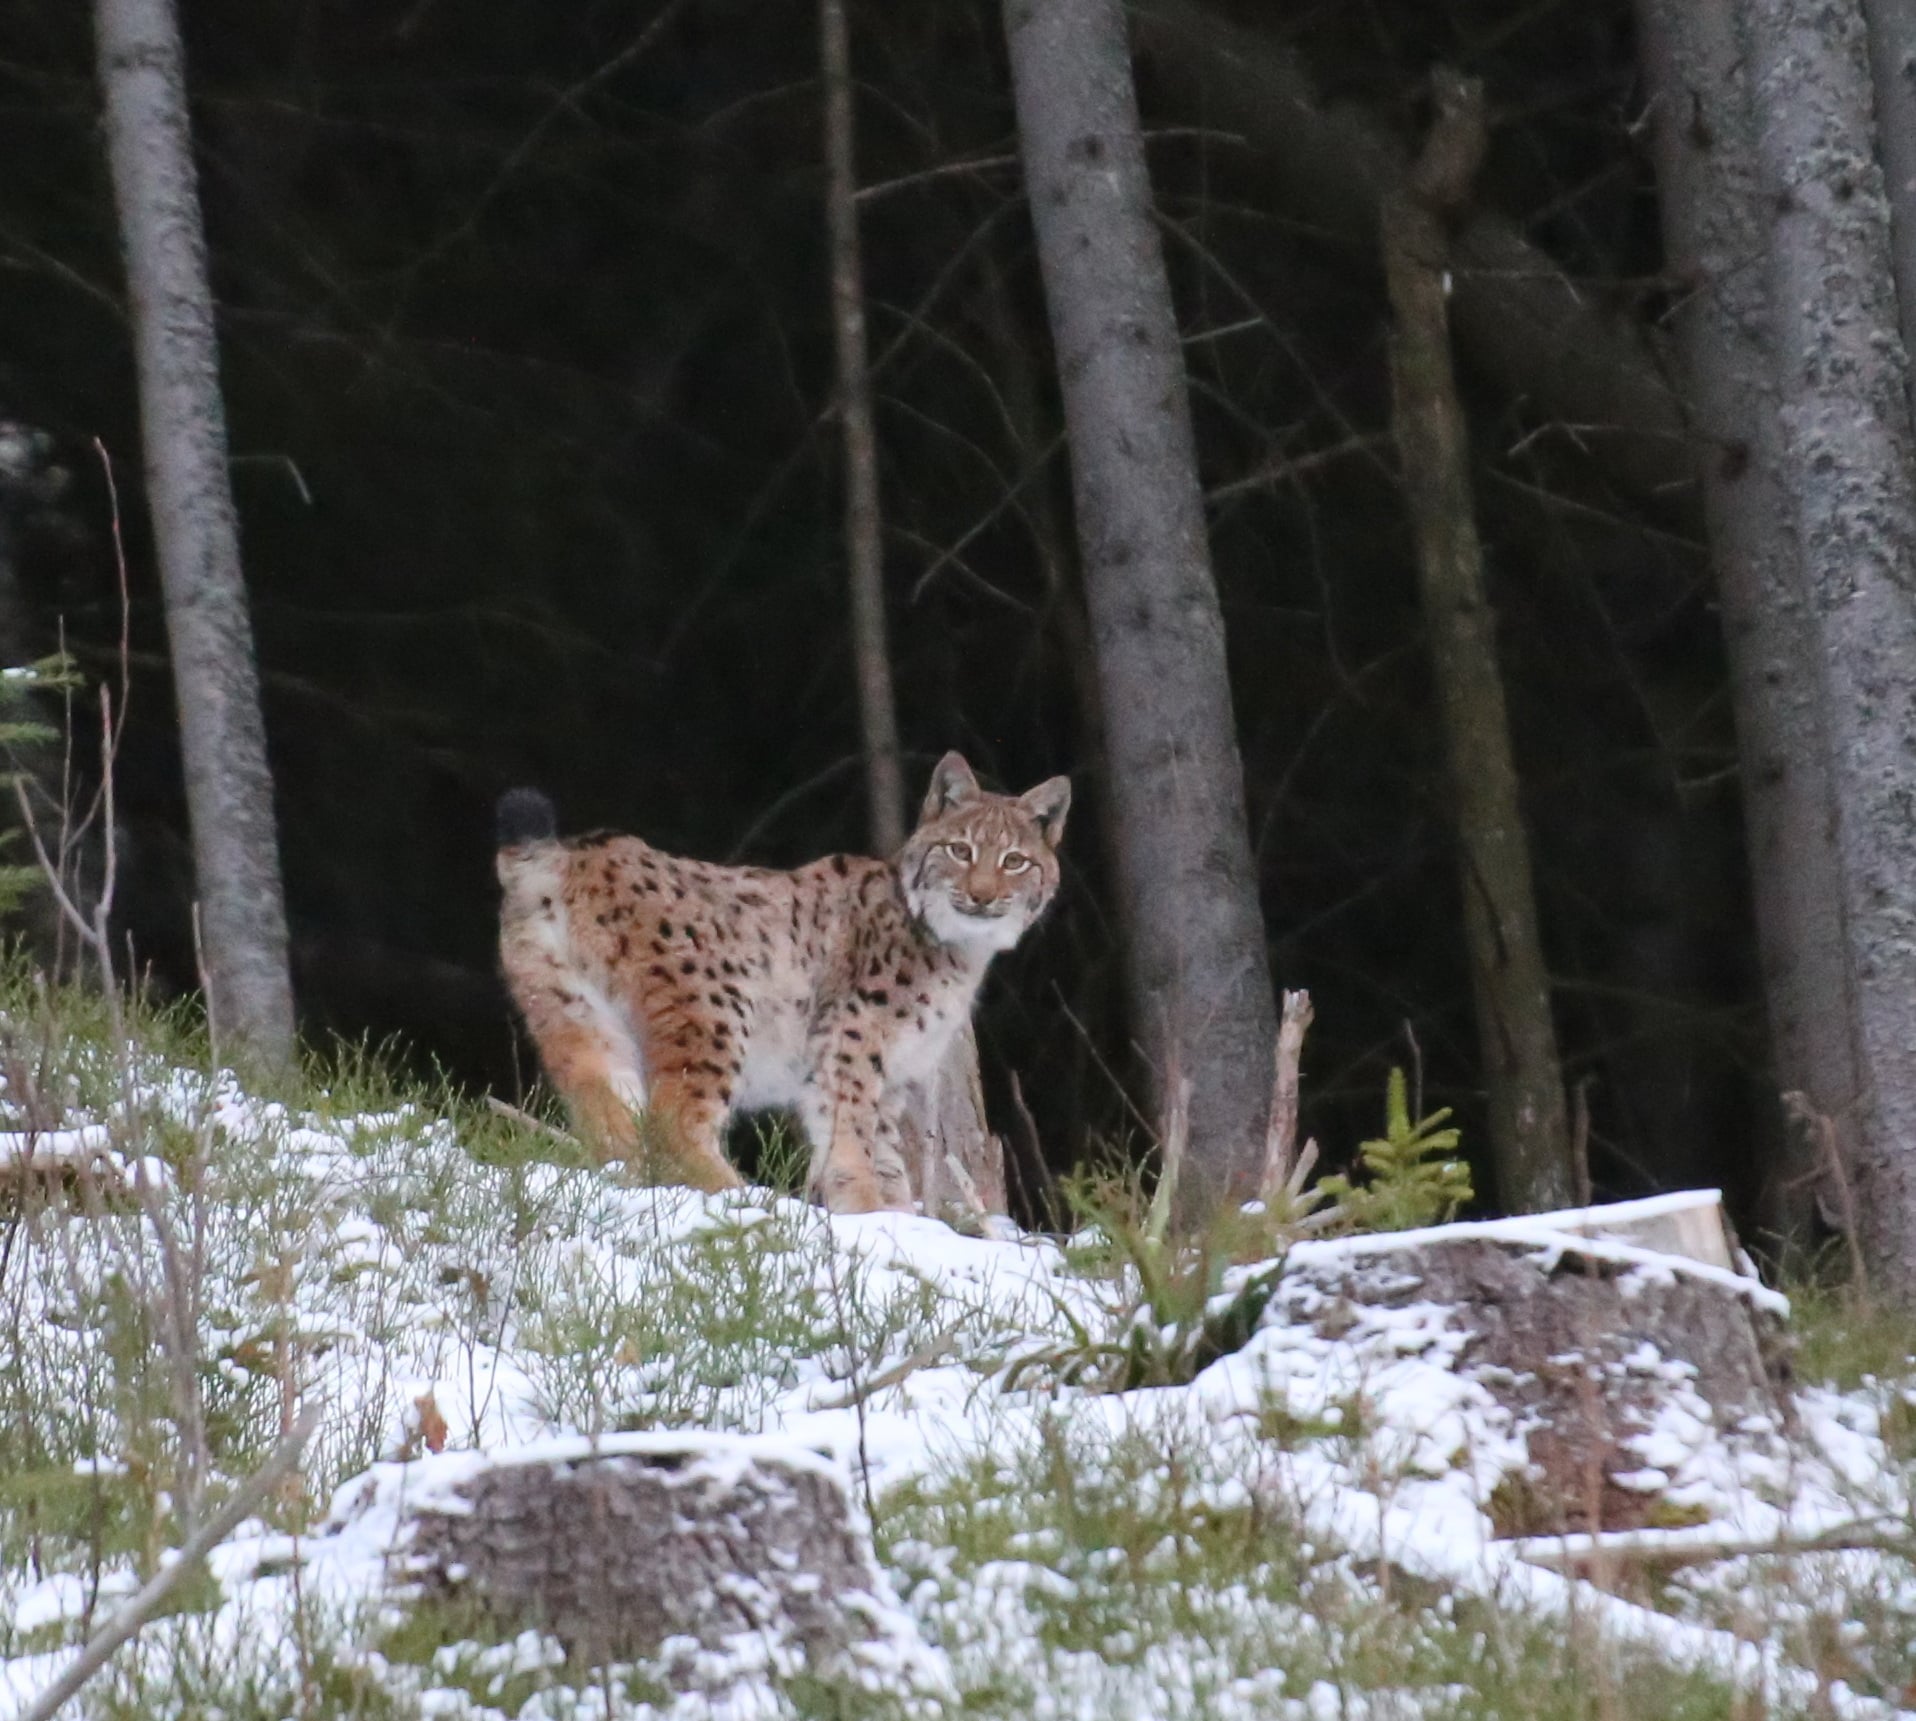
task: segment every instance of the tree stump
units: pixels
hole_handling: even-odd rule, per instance
[[[1448,1341],[1461,1336],[1449,1366],[1482,1386],[1507,1413],[1525,1443],[1528,1466],[1498,1489],[1490,1508],[1500,1534],[1515,1536],[1672,1526],[1688,1521],[1686,1505],[1665,1495],[1697,1440],[1772,1443],[1790,1426],[1782,1299],[1752,1278],[1684,1256],[1664,1254],[1593,1232],[1598,1209],[1296,1246],[1273,1304],[1280,1315],[1334,1340],[1360,1336],[1365,1325],[1388,1329],[1388,1311],[1433,1304],[1443,1310]],[[1622,1204],[1623,1220],[1649,1204]]]
[[[388,1540],[388,1579],[416,1606],[447,1608],[459,1626],[508,1636],[528,1628],[549,1632],[579,1668],[662,1656],[675,1682],[710,1688],[748,1671],[804,1669],[816,1678],[897,1690],[940,1683],[940,1665],[886,1585],[838,1464],[788,1442],[679,1432],[549,1441],[495,1454],[453,1453],[379,1467],[343,1492],[335,1523],[365,1520]]]
[[[968,1024],[931,1079],[914,1090],[900,1120],[900,1146],[913,1192],[926,1214],[969,1229],[986,1217],[1008,1212],[1003,1141],[988,1128],[975,1034]]]

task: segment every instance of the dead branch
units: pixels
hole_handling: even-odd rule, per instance
[[[1308,991],[1296,990],[1283,993],[1276,1046],[1271,1110],[1259,1189],[1266,1202],[1287,1182],[1296,1159],[1296,1138],[1300,1100],[1300,1062],[1303,1039],[1315,1016]]]
[[[1835,1120],[1815,1109],[1802,1091],[1790,1090],[1780,1096],[1785,1109],[1814,1145],[1817,1162],[1810,1175],[1826,1180],[1836,1202],[1840,1227],[1850,1262],[1853,1288],[1866,1300],[1869,1295],[1869,1279],[1862,1244],[1855,1189],[1840,1152]]]
[[[309,1407],[291,1433],[281,1440],[263,1466],[236,1489],[232,1497],[178,1550],[176,1558],[161,1570],[91,1638],[67,1669],[23,1713],[19,1721],[51,1721],[122,1644],[134,1636],[191,1570],[253,1512],[261,1500],[293,1469],[318,1423],[319,1406]]]
[[[574,1149],[582,1148],[576,1137],[525,1111],[496,1096],[488,1095],[486,1101],[488,1109],[520,1126]]]
[[[1905,1530],[1884,1519],[1888,1527],[1880,1530],[1864,1525],[1843,1526],[1818,1535],[1772,1538],[1727,1534],[1705,1538],[1679,1531],[1626,1531],[1527,1539],[1518,1544],[1517,1552],[1527,1562],[1599,1582],[1600,1587],[1614,1587],[1600,1575],[1607,1567],[1613,1581],[1619,1567],[1665,1572],[1741,1557],[1789,1557],[1831,1552],[1867,1551],[1916,1556],[1916,1543]]]

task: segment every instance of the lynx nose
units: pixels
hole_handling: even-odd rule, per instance
[[[959,906],[966,912],[981,914],[995,912],[1000,905],[1002,892],[994,883],[981,883],[968,879],[958,885],[956,897]]]

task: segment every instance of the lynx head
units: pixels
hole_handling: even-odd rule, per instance
[[[1016,797],[985,792],[960,754],[951,751],[935,767],[917,827],[899,855],[898,868],[909,910],[941,942],[986,956],[1011,947],[1042,912],[1056,891],[1060,870],[1056,854],[1070,800],[1069,779],[1057,776]]]

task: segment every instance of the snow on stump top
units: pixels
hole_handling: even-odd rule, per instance
[[[806,1670],[821,1680],[897,1692],[935,1693],[946,1682],[942,1662],[924,1643],[879,1571],[865,1525],[853,1511],[842,1466],[792,1441],[682,1431],[541,1442],[487,1453],[453,1453],[379,1466],[341,1489],[332,1512],[334,1528],[383,1539],[390,1583],[411,1602],[448,1607],[455,1621],[508,1635],[534,1628],[555,1637],[577,1667],[660,1658],[673,1683],[712,1691],[743,1675]]]
[[[1432,1312],[1446,1330],[1454,1372],[1480,1385],[1507,1412],[1524,1445],[1528,1465],[1501,1484],[1489,1507],[1501,1534],[1527,1536],[1675,1526],[1709,1516],[1701,1493],[1691,1499],[1685,1459],[1711,1447],[1768,1449],[1790,1426],[1784,1299],[1729,1264],[1739,1259],[1714,1190],[1514,1219],[1296,1245],[1273,1301],[1273,1318],[1312,1328],[1325,1339],[1361,1339],[1369,1327],[1388,1343],[1392,1321],[1416,1307]]]

